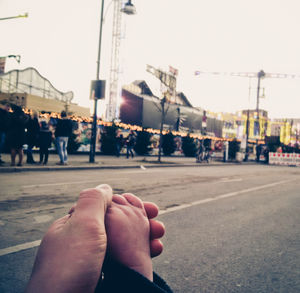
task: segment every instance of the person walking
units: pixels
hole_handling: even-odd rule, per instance
[[[38,143],[40,150],[39,149],[40,155],[40,159],[39,163],[47,166],[49,153],[49,149],[51,146],[52,138],[52,134],[46,121],[42,121],[41,123],[41,127],[39,132]]]
[[[256,162],[259,162],[260,161],[260,157],[262,150],[262,145],[261,144],[257,144],[256,147]]]
[[[61,165],[67,165],[68,156],[67,151],[68,140],[72,133],[72,122],[71,120],[67,118],[67,115],[65,111],[61,111],[61,119],[59,119],[55,129],[56,145],[57,150],[60,160],[61,161],[56,164]]]
[[[126,144],[127,148],[126,158],[128,159],[131,154],[132,159],[134,156],[133,149],[135,145],[136,139],[135,135],[133,131],[130,131],[130,133],[127,138]]]
[[[199,144],[196,158],[196,162],[199,163],[203,161],[203,154],[204,150],[203,141],[201,140],[200,139]]]
[[[116,137],[116,156],[119,157],[120,157],[120,153],[123,147],[123,143],[125,142],[123,142],[124,138],[123,140],[123,135],[119,133],[118,133]]]
[[[9,111],[9,107],[10,108],[8,104],[4,104],[6,105],[0,105],[0,165],[4,164],[5,162],[2,160],[1,155],[3,153],[5,146],[6,139],[6,135],[8,128]]]
[[[25,142],[25,131],[26,125],[28,121],[28,117],[23,111],[21,107],[16,105],[12,105],[13,113],[9,115],[9,123],[7,135],[7,142],[10,149],[11,155],[11,166],[15,166],[15,161],[17,153],[19,157],[18,166],[22,166],[23,158],[23,146]]]
[[[26,154],[27,154],[27,158],[26,163],[31,164],[36,164],[35,159],[34,161],[32,150],[34,146],[37,146],[39,130],[40,130],[40,127],[38,119],[38,113],[34,111],[30,116],[29,120],[27,124],[27,131],[26,135],[27,139],[27,144],[28,146]]]

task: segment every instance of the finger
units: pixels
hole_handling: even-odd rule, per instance
[[[143,208],[143,203],[141,199],[134,195],[130,193],[126,193],[121,195],[132,205],[136,207],[144,209]]]
[[[112,198],[112,188],[108,185],[104,184],[98,186],[95,188],[87,189],[81,192],[79,198],[77,202],[75,211],[74,211],[70,220],[79,218],[92,219],[96,219],[103,220],[105,213],[107,209],[111,204]]]
[[[54,221],[50,227],[49,226],[49,231],[55,231],[60,228],[64,226],[67,221],[68,221],[70,217],[69,213],[68,215],[66,215]]]
[[[150,249],[151,257],[155,257],[161,254],[163,250],[163,245],[161,241],[157,239],[155,239],[150,241]]]
[[[125,205],[127,204],[127,200],[121,195],[117,194],[114,194],[112,198],[112,200],[113,202],[121,205]]]
[[[159,209],[157,205],[151,202],[144,202],[144,207],[146,211],[147,215],[148,218],[150,219],[154,218],[158,215]]]
[[[165,233],[165,227],[163,223],[156,220],[151,219],[149,220],[150,226],[150,239],[157,239],[162,237]]]

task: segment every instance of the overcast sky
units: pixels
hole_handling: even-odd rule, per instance
[[[137,10],[137,14],[133,16],[124,16],[121,63],[123,70],[120,80],[124,83],[129,83],[137,79],[144,79],[158,95],[159,83],[146,70],[146,63],[167,71],[169,65],[178,69],[177,91],[183,92],[193,105],[214,111],[226,111],[233,112],[247,107],[256,108],[257,79],[250,80],[251,88],[249,96],[249,79],[242,77],[230,77],[205,75],[194,76],[196,70],[212,72],[256,72],[263,70],[268,73],[300,74],[300,41],[299,37],[300,19],[299,15],[300,5],[299,0],[154,0],[132,0]],[[6,70],[34,67],[57,88],[62,91],[72,90],[75,96],[74,101],[83,106],[91,106],[89,99],[90,80],[95,79],[99,29],[101,0],[80,1],[65,0],[0,0],[0,18],[29,12],[29,18],[0,21],[0,34],[1,38],[0,55],[21,54],[21,62],[19,66],[12,58],[8,60]],[[266,99],[260,99],[261,108],[266,109],[271,117],[300,117],[300,79],[266,79],[262,80],[261,85],[265,90]],[[111,4],[106,15],[103,30],[101,60],[101,79],[109,79],[113,8]],[[111,1],[106,0],[105,10]]]

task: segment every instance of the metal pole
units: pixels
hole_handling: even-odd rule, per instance
[[[245,162],[248,161],[248,146],[249,130],[249,114],[250,110],[248,108],[247,113],[246,129],[246,145],[245,156],[244,160]]]
[[[161,120],[160,135],[159,148],[158,158],[158,162],[161,162],[161,156],[162,142],[163,136],[162,134],[164,122],[165,117],[165,113],[164,109],[166,98],[164,97],[161,101],[161,109],[162,113]]]
[[[249,130],[249,126],[250,122],[249,119],[250,113],[249,106],[250,102],[251,88],[251,78],[249,78],[249,84],[248,101],[248,108],[247,112],[246,129],[246,147],[244,160],[245,162],[248,161],[248,146]]]
[[[94,102],[94,111],[92,128],[91,141],[90,145],[89,162],[94,164],[95,160],[96,138],[97,132],[97,100],[95,97]],[[104,4],[104,0],[102,0],[101,11],[100,25],[99,38],[98,50],[97,65],[96,80],[99,80],[100,72],[100,64],[101,48],[102,34],[103,20]]]
[[[259,100],[260,86],[260,82],[261,78],[265,76],[265,74],[263,70],[261,70],[258,74],[258,78],[257,95],[257,100],[256,109],[257,115],[258,127],[259,137],[260,135],[260,123],[259,106]],[[258,144],[258,140],[257,138],[257,142]]]
[[[180,123],[180,109],[178,106],[177,110],[178,118],[177,116],[176,127],[176,131],[179,131]]]

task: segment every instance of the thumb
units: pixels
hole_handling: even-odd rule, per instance
[[[90,219],[97,219],[103,221],[107,208],[111,205],[112,197],[112,189],[108,184],[103,184],[93,188],[84,190],[81,192],[74,211],[70,220],[85,219],[85,220]]]

